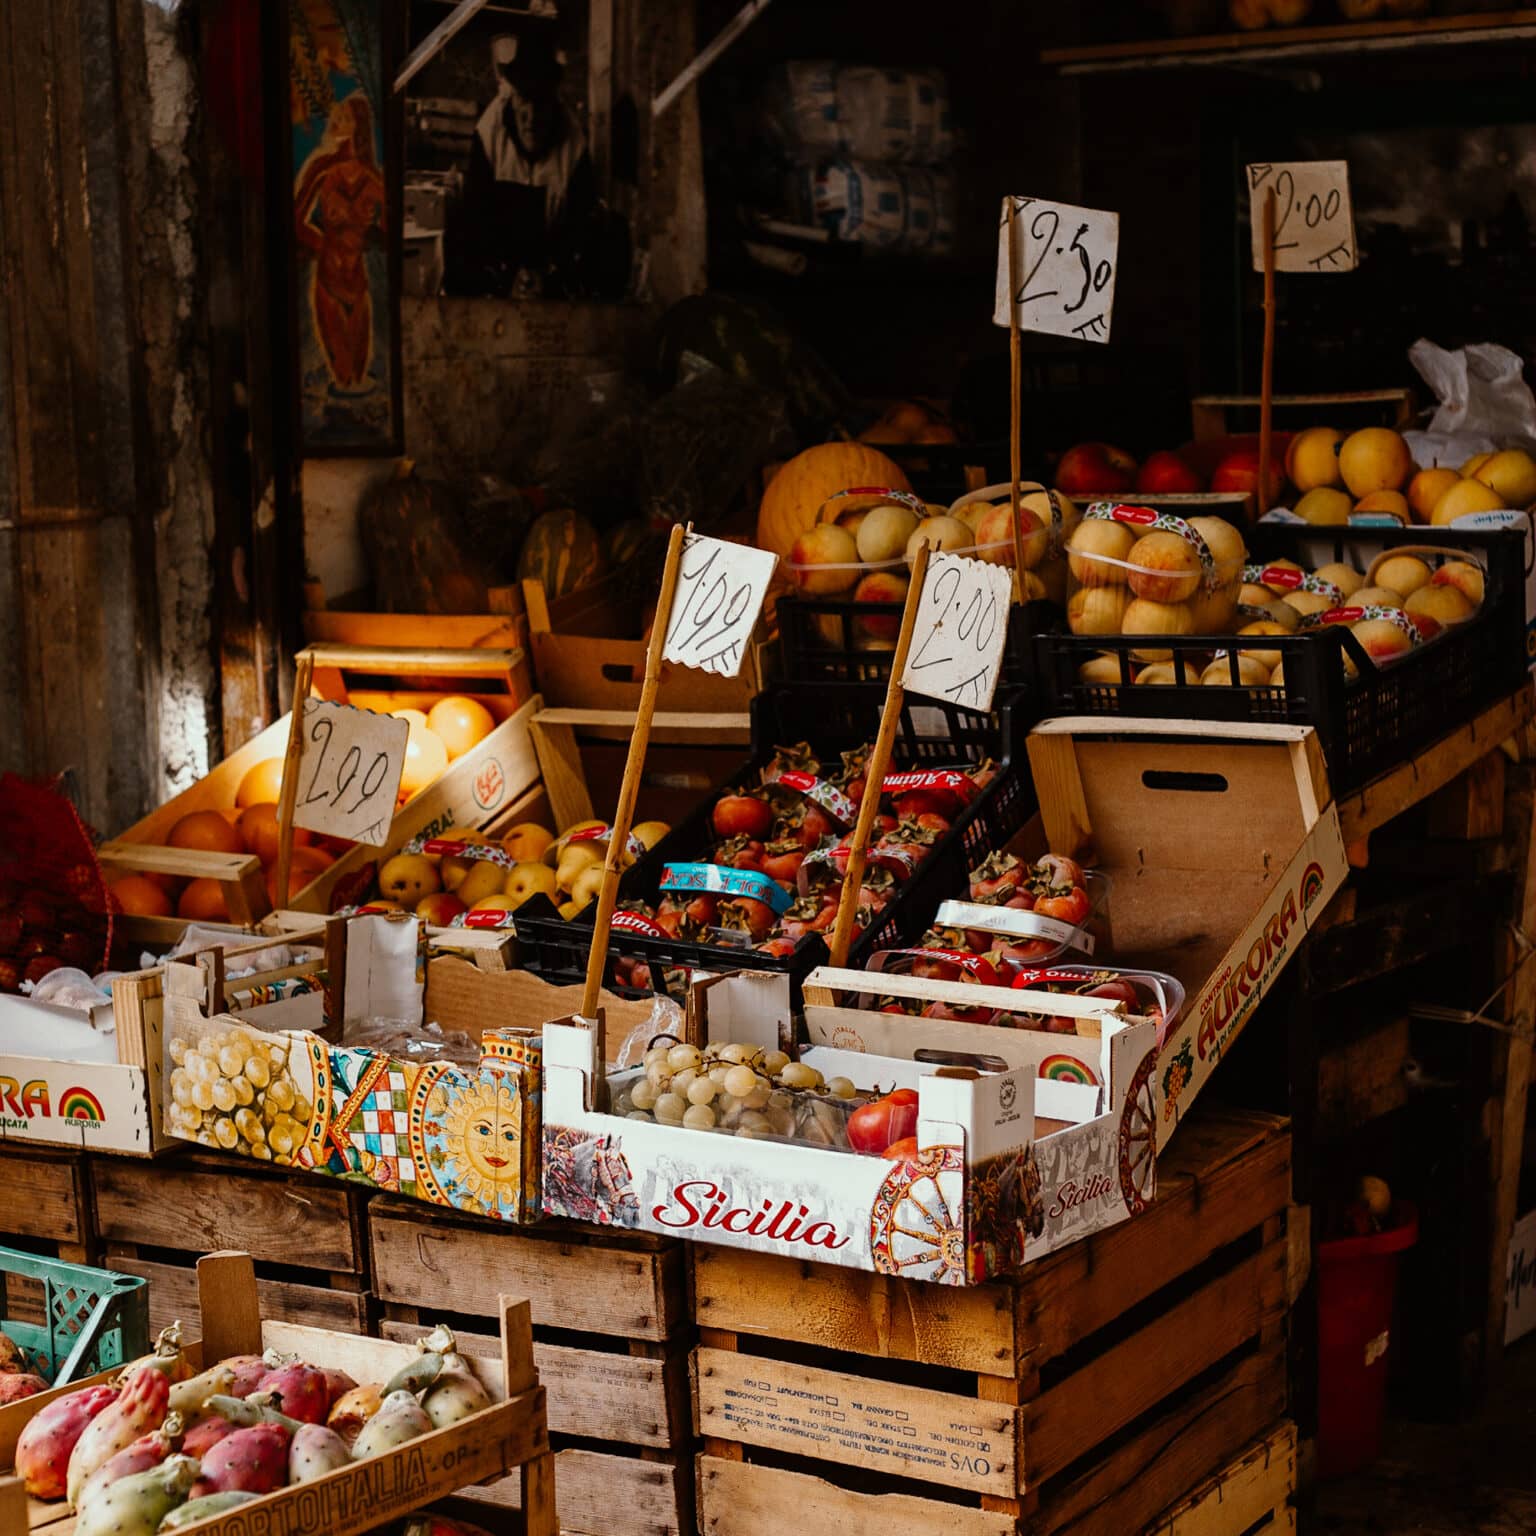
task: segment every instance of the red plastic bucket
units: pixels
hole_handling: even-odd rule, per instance
[[[1319,1423],[1318,1438],[1319,1475],[1344,1475],[1368,1465],[1379,1455],[1389,1367],[1390,1334],[1399,1256],[1418,1240],[1417,1214],[1411,1205],[1399,1202],[1393,1209],[1394,1225],[1378,1234],[1321,1242],[1318,1252]]]

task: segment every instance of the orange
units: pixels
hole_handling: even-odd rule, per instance
[[[426,726],[442,740],[450,761],[455,760],[491,733],[495,726],[494,718],[480,702],[464,696],[452,695],[439,700],[426,716]]]
[[[171,847],[204,851],[238,854],[245,852],[245,847],[238,832],[220,812],[210,810],[189,813],[178,820],[172,828],[167,841]]]
[[[193,920],[223,922],[230,920],[221,883],[211,878],[199,878],[190,882],[182,894],[177,906],[177,916]]]
[[[290,863],[288,895],[290,899],[306,888],[334,860],[322,850],[308,846],[296,847],[292,851]],[[269,897],[274,906],[284,905],[278,898],[277,865],[275,860],[266,868],[265,879]]]
[[[410,728],[400,783],[400,795],[406,800],[434,781],[448,766],[449,755],[443,740],[425,725],[425,717],[416,711],[395,711],[397,717],[406,718]]]
[[[154,880],[140,874],[128,874],[111,883],[110,890],[117,909],[128,915],[169,917],[172,913],[171,902],[166,892]]]
[[[247,807],[242,811],[236,824],[247,850],[258,857],[263,866],[273,863],[278,856],[279,844],[278,806],[271,802],[258,802]],[[293,845],[296,850],[311,843],[314,835],[306,829],[294,828]]]
[[[241,781],[236,794],[236,807],[243,808],[255,803],[280,801],[283,764],[282,758],[271,758],[259,762],[246,772]]]

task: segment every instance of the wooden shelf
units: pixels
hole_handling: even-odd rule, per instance
[[[1117,72],[1241,66],[1254,62],[1363,54],[1415,48],[1437,48],[1536,39],[1536,9],[1525,9],[1375,22],[1261,30],[1100,44],[1042,50],[1041,62],[1063,74],[1076,75]]]

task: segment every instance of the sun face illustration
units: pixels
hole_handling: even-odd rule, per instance
[[[459,1089],[441,1110],[441,1147],[449,1162],[440,1174],[446,1182],[452,1182],[472,1200],[492,1207],[514,1198],[520,1182],[520,1139],[515,1096],[507,1086],[481,1081],[455,1085]]]

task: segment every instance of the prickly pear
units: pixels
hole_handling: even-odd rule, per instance
[[[320,1368],[296,1362],[271,1371],[258,1384],[258,1392],[274,1394],[281,1412],[302,1422],[323,1424],[330,1404],[332,1395],[326,1373]]]
[[[36,1498],[48,1500],[61,1498],[66,1491],[69,1460],[78,1440],[95,1417],[117,1400],[120,1389],[117,1385],[104,1384],[83,1388],[53,1401],[39,1411],[26,1425],[18,1438],[15,1454],[15,1472],[23,1478],[27,1492]]]
[[[18,1401],[48,1391],[51,1384],[33,1372],[0,1372],[0,1405]]]
[[[323,1368],[329,1394],[328,1407],[354,1388],[359,1384],[347,1373],[337,1369]]]
[[[415,1393],[425,1390],[443,1370],[444,1358],[441,1352],[428,1351],[400,1367],[385,1385],[383,1391],[386,1398],[400,1391]]]
[[[26,1357],[20,1348],[10,1336],[0,1330],[0,1374],[24,1372],[27,1368]]]
[[[185,1454],[200,1459],[220,1440],[232,1432],[237,1426],[224,1417],[215,1414],[201,1419],[186,1433],[182,1448]]]
[[[75,1444],[68,1466],[67,1497],[72,1507],[77,1504],[79,1491],[87,1479],[112,1456],[152,1430],[159,1427],[166,1417],[171,1382],[166,1373],[155,1364],[141,1364],[129,1374],[117,1400],[91,1421]]]
[[[217,1363],[221,1367],[228,1367],[234,1374],[227,1390],[230,1395],[243,1398],[256,1390],[261,1379],[282,1362],[273,1351],[273,1359],[263,1355],[246,1355],[231,1357]]]
[[[491,1395],[479,1380],[466,1365],[459,1369],[447,1369],[437,1377],[422,1399],[422,1407],[435,1428],[444,1428],[492,1405]]]
[[[230,1490],[199,1497],[179,1506],[164,1518],[157,1529],[157,1534],[185,1529],[213,1516],[254,1500],[260,1496],[241,1490]]]
[[[364,1424],[378,1412],[383,1400],[382,1388],[375,1382],[355,1387],[338,1398],[331,1408],[326,1422],[349,1446],[354,1443]]]
[[[178,1320],[158,1334],[154,1349],[151,1354],[129,1363],[123,1370],[124,1377],[130,1376],[141,1366],[150,1365],[161,1371],[174,1383],[185,1381],[193,1375],[191,1365],[182,1350],[183,1332]]]
[[[81,1512],[74,1526],[74,1536],[153,1536],[165,1516],[185,1501],[198,1473],[198,1464],[192,1458],[174,1455],[153,1469],[124,1477],[102,1490]]]
[[[353,1446],[353,1459],[362,1460],[382,1453],[430,1431],[434,1425],[410,1391],[400,1390],[386,1397],[377,1413],[364,1424]]]
[[[291,1484],[308,1482],[351,1463],[351,1450],[335,1431],[322,1425],[302,1424],[292,1437],[288,1458],[288,1479]]]
[[[235,1373],[232,1367],[221,1363],[173,1386],[169,1399],[169,1411],[181,1415],[184,1422],[190,1424],[204,1412],[207,1399],[214,1394],[230,1392],[233,1385]]]
[[[248,1428],[238,1429],[218,1442],[203,1458],[200,1477],[193,1486],[191,1496],[198,1497],[215,1492],[240,1490],[261,1494],[283,1486],[287,1475],[290,1432],[281,1425],[263,1423]]]
[[[77,1502],[81,1509],[111,1484],[126,1476],[150,1470],[162,1463],[181,1446],[182,1426],[179,1416],[172,1413],[161,1427],[143,1436],[110,1458],[88,1478],[80,1490]]]
[[[430,1512],[410,1517],[400,1536],[491,1536],[484,1528]]]

